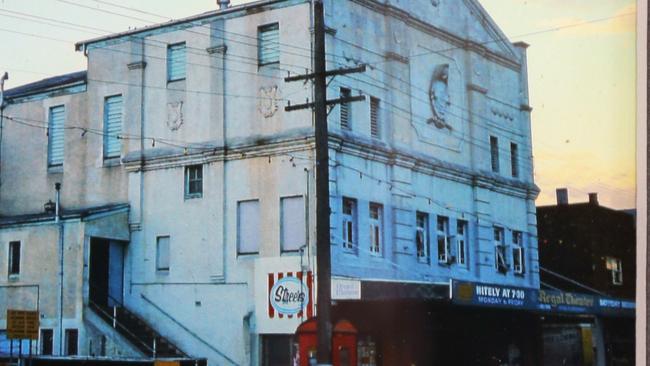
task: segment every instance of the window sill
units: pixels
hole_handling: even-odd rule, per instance
[[[301,250],[281,250],[281,256],[299,256],[301,252],[299,251]]]
[[[168,276],[170,272],[169,269],[157,269],[156,272],[157,275],[161,275]]]
[[[186,80],[185,76],[184,78],[175,79],[171,80],[167,80],[167,86],[171,85],[172,84],[180,83],[181,82],[185,82]]]
[[[20,280],[20,275],[18,274],[12,274],[8,275],[8,281],[11,282],[16,282]]]
[[[245,259],[252,258],[256,258],[259,256],[259,252],[256,252],[252,253],[238,253],[237,256],[238,260],[240,258]]]
[[[121,164],[121,158],[119,157],[105,157],[103,161],[103,167],[111,167],[120,166]]]
[[[518,277],[523,277],[521,278],[525,277],[525,272],[518,273],[516,272],[513,274]]]
[[[428,265],[430,264],[430,262],[429,258],[425,257],[418,257],[417,260],[418,263]]]
[[[194,194],[186,194],[184,197],[185,200],[199,199],[203,197],[202,193],[196,193]]]
[[[63,173],[63,165],[56,165],[52,166],[48,166],[47,171],[47,173],[52,174],[59,174]]]

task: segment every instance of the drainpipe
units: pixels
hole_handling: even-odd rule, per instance
[[[60,219],[60,195],[61,183],[56,182],[55,185],[56,194],[55,199],[55,222],[58,226],[58,235],[59,257],[59,334],[59,354],[63,355],[64,344],[63,333],[63,305],[64,271],[64,227],[63,223]]]
[[[2,144],[3,120],[3,114],[5,106],[4,99],[4,85],[5,81],[9,79],[8,73],[6,71],[1,78],[0,76],[0,168],[1,170],[2,162],[1,156],[2,150]],[[0,194],[1,192],[1,175],[0,173]]]

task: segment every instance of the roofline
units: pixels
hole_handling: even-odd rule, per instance
[[[250,10],[255,8],[291,1],[289,0],[259,0],[253,2],[229,7],[224,9],[220,9],[209,11],[204,13],[162,23],[149,25],[142,28],[126,31],[98,37],[78,42],[75,45],[75,50],[78,51],[84,50],[91,44],[134,35],[151,31],[158,29],[190,22],[202,20],[217,16],[221,16],[233,13]],[[304,0],[305,3],[311,0]]]
[[[60,217],[61,221],[80,219],[84,221],[92,220],[96,215],[113,214],[130,211],[130,205],[127,203],[122,203],[113,205],[92,207],[91,208],[75,210],[70,210],[70,212],[62,211]],[[55,221],[55,215],[42,213],[43,214],[27,215],[22,215],[13,217],[9,216],[1,217],[8,222],[0,222],[0,229],[15,226],[30,224],[53,222]]]
[[[13,101],[38,94],[51,92],[70,87],[85,85],[87,82],[87,70],[82,70],[74,72],[58,75],[14,87],[5,91],[5,97],[7,101]],[[75,75],[79,73],[78,77],[66,80],[61,80],[60,82],[49,85],[43,85],[42,87],[26,90],[20,93],[13,94],[13,91],[32,85],[36,85],[40,83],[44,83],[48,80],[52,80],[58,78]]]
[[[618,212],[630,216],[632,215],[624,211],[630,209],[616,209],[598,204],[594,204],[589,202],[576,202],[574,203],[564,204],[560,204],[536,206],[536,210],[542,209],[565,208],[585,207],[589,207],[598,208],[614,212]]]

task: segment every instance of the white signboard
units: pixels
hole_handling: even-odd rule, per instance
[[[361,300],[361,284],[360,280],[343,279],[331,278],[331,296],[332,300]]]

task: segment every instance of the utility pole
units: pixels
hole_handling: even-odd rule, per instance
[[[9,79],[9,75],[6,71],[0,78],[0,172],[1,174],[2,166],[2,161],[1,157],[2,149],[2,143],[4,116],[5,101],[4,94],[4,85],[5,81]],[[1,193],[1,188],[2,184],[1,177],[0,173],[0,193]]]
[[[318,365],[332,365],[331,281],[330,222],[329,191],[329,158],[327,108],[337,104],[365,100],[364,96],[341,98],[334,100],[327,101],[327,77],[361,72],[365,72],[365,66],[330,71],[326,71],[325,50],[325,29],[323,4],[321,0],[314,0],[314,42],[313,59],[314,73],[286,78],[286,82],[313,80],[314,84],[314,102],[294,106],[288,105],[284,111],[291,111],[300,109],[313,108],[315,116],[316,183],[316,229],[317,297],[317,322],[318,326],[317,335],[317,359]]]

